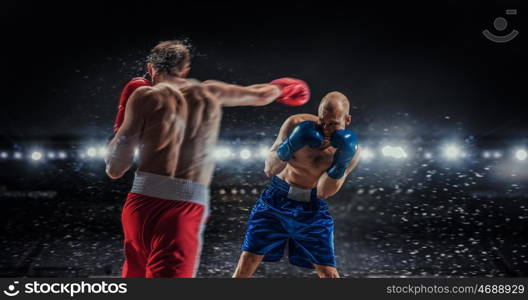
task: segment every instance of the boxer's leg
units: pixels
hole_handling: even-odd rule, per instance
[[[125,260],[122,271],[122,277],[127,278],[144,278],[146,269],[147,253],[148,249],[145,249],[143,238],[144,234],[144,225],[147,220],[146,215],[150,214],[145,210],[146,206],[142,204],[144,196],[132,193],[129,193],[122,212],[122,223],[124,235],[124,244]]]
[[[320,278],[340,278],[340,277],[336,268],[337,267],[321,265],[314,264],[314,267],[317,273]]]
[[[122,270],[122,278],[145,278],[146,264],[146,256],[141,250],[134,246],[132,241],[125,241],[125,261]]]
[[[255,254],[247,251],[243,251],[235,271],[232,277],[235,278],[247,278],[251,277],[264,257],[264,255]]]
[[[153,231],[151,239],[151,250],[147,260],[146,277],[157,278],[190,278],[194,276],[199,263],[199,258],[202,245],[202,234],[206,213],[206,208],[202,205],[193,202],[168,200],[161,200],[172,206],[159,215],[159,219]]]

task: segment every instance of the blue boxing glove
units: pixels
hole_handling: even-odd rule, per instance
[[[345,129],[336,131],[332,136],[330,141],[331,145],[337,149],[333,157],[333,162],[331,167],[327,171],[328,176],[335,179],[340,179],[345,173],[351,161],[356,153],[358,149],[358,140],[356,135],[353,131]]]
[[[317,123],[313,121],[304,121],[295,126],[293,130],[287,139],[277,148],[276,152],[278,156],[282,161],[289,161],[295,152],[307,145],[313,148],[321,147],[324,138],[322,133],[317,127]]]

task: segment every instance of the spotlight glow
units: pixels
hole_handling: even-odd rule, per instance
[[[490,158],[491,157],[491,153],[489,151],[485,151],[484,153],[483,151],[483,157],[486,158]]]
[[[405,152],[403,148],[399,147],[396,147],[394,150],[393,157],[397,159],[403,158],[407,157],[407,153]]]
[[[231,158],[233,154],[229,148],[220,148],[216,150],[215,150],[214,154],[215,158],[220,159],[226,159]]]
[[[105,158],[107,154],[107,150],[106,147],[100,147],[98,150],[98,154],[99,156],[104,158],[104,156]]]
[[[1,152],[0,154],[0,158],[4,159],[8,158],[8,153],[6,152]]]
[[[389,146],[385,146],[382,148],[382,152],[384,156],[391,157],[397,159],[399,159],[407,157],[407,154],[402,147],[395,147]]]
[[[427,153],[424,154],[424,157],[427,159],[432,159],[433,157],[432,153],[427,152]]]
[[[65,159],[66,157],[66,153],[61,151],[61,152],[58,153],[58,157],[61,159]]]
[[[493,153],[493,157],[496,158],[501,158],[502,157],[502,153],[497,151]]]
[[[35,161],[39,161],[42,157],[42,153],[41,153],[37,151],[33,152],[32,151],[31,158],[31,159]]]
[[[14,154],[14,158],[17,159],[21,159],[22,158],[22,154],[19,152],[15,152]]]
[[[527,151],[523,149],[518,149],[520,150],[517,150],[515,155],[518,160],[523,161],[527,159],[528,155]]]
[[[243,149],[242,151],[241,149],[240,155],[241,159],[246,160],[250,158],[251,156],[251,152],[247,149]]]
[[[92,147],[88,149],[86,153],[88,157],[95,157],[97,154],[97,152],[95,148]]]
[[[444,157],[449,160],[453,160],[457,159],[461,157],[462,153],[459,147],[455,145],[447,145],[444,149]]]
[[[267,157],[269,153],[269,149],[266,147],[261,147],[259,151],[259,156],[263,158],[267,158]]]
[[[53,152],[49,152],[47,156],[49,157],[47,158],[54,159],[55,157],[55,153]]]
[[[374,157],[374,153],[368,148],[363,148],[361,151],[361,159],[364,160],[368,161],[372,159]]]

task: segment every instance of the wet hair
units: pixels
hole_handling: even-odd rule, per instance
[[[152,49],[147,59],[147,63],[151,63],[156,71],[166,73],[172,76],[177,76],[186,66],[190,64],[191,57],[189,48],[190,48],[186,41],[178,40],[162,41]]]

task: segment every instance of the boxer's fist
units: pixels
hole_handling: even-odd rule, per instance
[[[293,130],[286,140],[277,148],[276,152],[279,158],[283,161],[288,161],[293,155],[297,151],[307,145],[313,148],[321,147],[324,138],[318,127],[316,122],[312,121],[304,121],[295,126]]]
[[[357,151],[358,147],[358,140],[356,135],[353,131],[345,129],[336,131],[332,136],[330,141],[331,145],[337,149],[333,157],[333,161],[332,165],[327,171],[328,176],[335,179],[340,179],[345,173],[353,158]]]
[[[299,106],[305,104],[309,100],[310,96],[310,91],[308,85],[303,81],[298,79],[292,78],[280,78],[273,81],[269,83],[280,87],[281,93],[276,101],[289,106]]]
[[[150,86],[150,81],[142,77],[136,77],[126,84],[121,93],[120,98],[118,109],[113,129],[115,134],[122,124],[124,120],[125,112],[126,105],[128,100],[134,91],[138,88],[144,86]]]

